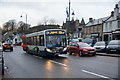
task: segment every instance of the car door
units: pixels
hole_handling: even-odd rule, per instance
[[[78,53],[79,50],[78,45],[79,44],[75,43],[74,42],[73,46],[72,50],[73,48],[73,53]]]
[[[70,43],[68,49],[70,52],[74,52],[72,51],[73,49],[73,43]]]
[[[74,52],[77,53],[79,52],[79,46],[76,42],[74,45]]]

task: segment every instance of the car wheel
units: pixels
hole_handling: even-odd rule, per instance
[[[110,51],[107,51],[107,54],[110,54]]]
[[[82,56],[82,51],[79,51],[79,56]]]
[[[30,54],[28,47],[26,50],[26,53]]]
[[[69,55],[72,55],[72,51],[71,53],[69,49],[68,51]]]
[[[5,51],[5,48],[3,48],[3,51]]]
[[[36,50],[36,55],[39,55],[39,48],[34,49]]]
[[[4,61],[2,57],[2,75],[4,75]]]
[[[11,51],[13,51],[13,48],[11,48]]]
[[[56,56],[55,54],[55,57],[59,57],[58,53]]]
[[[96,56],[96,53],[95,53],[93,54],[92,55],[92,56]]]

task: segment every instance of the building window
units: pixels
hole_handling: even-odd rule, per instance
[[[109,30],[112,30],[112,22],[110,22],[109,25]]]
[[[108,23],[106,23],[105,26],[105,31],[108,31]]]
[[[120,28],[120,21],[118,21],[118,28]]]

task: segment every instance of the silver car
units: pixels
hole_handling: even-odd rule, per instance
[[[96,50],[98,52],[106,52],[106,47],[107,45],[105,41],[100,41],[96,42],[94,46],[93,46]]]

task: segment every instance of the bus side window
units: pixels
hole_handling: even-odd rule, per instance
[[[27,37],[27,45],[29,45],[29,37]]]
[[[40,46],[44,46],[44,35],[40,35]]]
[[[34,36],[34,45],[37,45],[37,36]]]
[[[37,45],[40,45],[40,38],[41,37],[37,36]]]
[[[31,45],[33,45],[33,37],[31,37]]]
[[[29,37],[29,41],[30,40],[29,42],[31,46],[32,44],[31,37]]]

